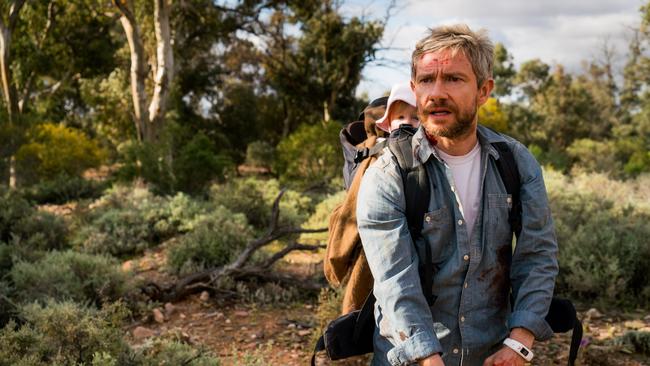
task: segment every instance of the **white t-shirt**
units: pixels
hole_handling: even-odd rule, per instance
[[[453,180],[450,184],[459,204],[460,210],[466,222],[469,237],[471,237],[479,210],[480,201],[479,197],[480,185],[480,177],[481,149],[478,142],[471,151],[465,155],[459,156],[448,155],[436,147],[436,150],[440,157],[447,164],[451,171]]]

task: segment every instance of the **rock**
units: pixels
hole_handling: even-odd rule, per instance
[[[225,322],[226,324],[230,324],[231,322],[231,320],[230,319],[226,319]]]
[[[166,316],[169,317],[174,313],[176,309],[174,305],[173,304],[168,302],[164,305],[165,313]]]
[[[180,315],[179,315],[181,319],[185,319],[187,317],[184,313],[180,313]]]
[[[161,310],[159,308],[155,308],[154,310],[153,308],[153,314],[154,320],[158,323],[164,323],[165,321],[165,317]]]
[[[209,318],[216,317],[218,319],[225,317],[223,316],[225,315],[221,312],[215,311],[217,312],[210,313],[205,315],[205,318]]]
[[[589,319],[599,319],[603,317],[602,313],[601,313],[595,308],[590,308],[585,314],[586,318]]]
[[[239,311],[235,311],[234,314],[235,316],[242,317],[246,317],[250,314],[246,311],[241,311],[241,310]]]
[[[650,315],[644,317],[644,321],[648,322],[649,324],[650,322]]]
[[[299,336],[303,337],[307,336],[311,334],[311,331],[309,330],[300,330],[297,332]]]
[[[206,291],[202,291],[200,295],[200,300],[205,302],[209,300],[210,296],[208,292]]]
[[[287,326],[287,328],[291,329],[296,328],[296,324],[292,323],[289,323]]]
[[[126,260],[122,265],[122,270],[125,272],[129,272],[133,270],[134,268],[133,260]]]
[[[137,340],[142,340],[151,337],[155,335],[154,331],[148,328],[141,326],[139,326],[134,329],[132,333],[134,338]]]

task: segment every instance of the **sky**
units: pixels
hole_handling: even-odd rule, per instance
[[[622,65],[625,60],[632,28],[637,27],[640,21],[639,8],[644,4],[644,0],[457,0],[399,1],[387,24],[376,61],[367,66],[363,73],[363,79],[357,90],[357,95],[361,96],[365,94],[372,99],[386,94],[394,83],[409,81],[410,74],[410,55],[417,40],[423,37],[428,28],[443,24],[466,23],[473,29],[485,28],[493,41],[503,43],[513,58],[515,65],[537,58],[551,65],[561,64],[570,72],[581,72],[583,61],[599,58],[605,45],[614,50],[615,62]],[[347,16],[364,16],[369,19],[384,18],[389,0],[346,0],[340,10]]]

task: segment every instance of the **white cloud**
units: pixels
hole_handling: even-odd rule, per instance
[[[639,7],[644,4],[644,0],[536,0],[532,1],[514,0],[493,0],[486,2],[475,0],[431,0],[427,1],[413,1],[388,22],[382,46],[391,46],[397,50],[379,52],[378,57],[405,64],[398,69],[370,66],[364,72],[364,80],[359,88],[360,92],[366,91],[371,98],[382,95],[392,84],[408,78],[410,53],[418,39],[422,38],[429,27],[445,24],[466,23],[475,29],[486,28],[494,41],[502,42],[513,56],[516,65],[536,57],[549,64],[561,63],[570,71],[580,71],[582,61],[594,59],[599,56],[604,42],[615,49],[621,61],[627,50],[629,27],[635,27],[640,21]],[[366,7],[366,14],[372,10],[375,16],[382,16],[387,1],[371,2],[360,0],[352,0],[350,10]]]

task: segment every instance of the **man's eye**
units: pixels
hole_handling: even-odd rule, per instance
[[[433,80],[432,79],[431,77],[425,77],[421,79],[420,82],[421,83],[429,83]]]

